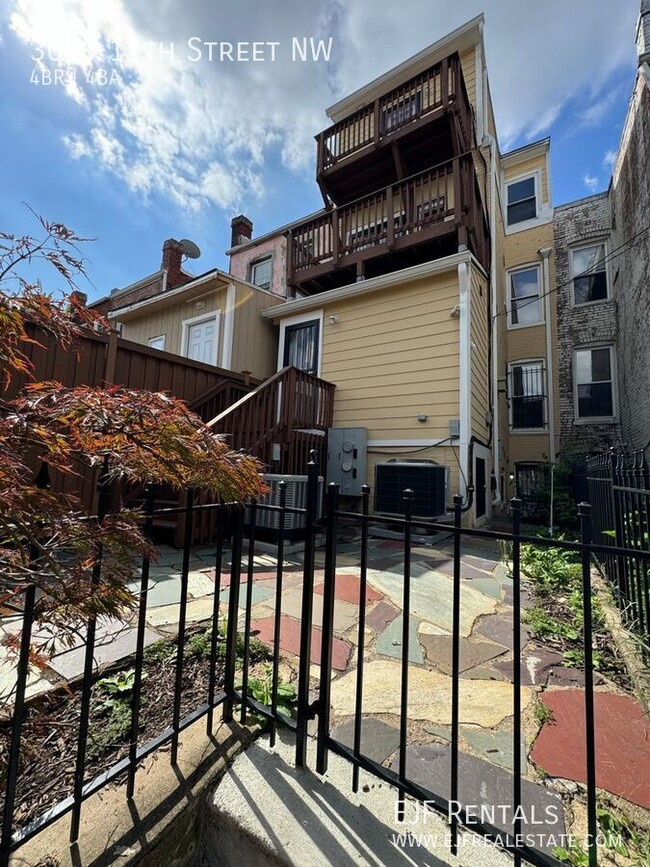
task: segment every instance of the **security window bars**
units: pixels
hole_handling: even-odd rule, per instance
[[[272,257],[270,256],[251,264],[251,268],[250,279],[252,283],[263,289],[270,289],[272,277]]]
[[[572,264],[574,304],[578,305],[607,299],[608,293],[605,257],[605,246],[602,242],[591,246],[579,248],[572,251]]]
[[[514,225],[521,222],[535,219],[537,216],[537,208],[535,176],[531,176],[511,183],[507,185],[507,222],[508,226]]]
[[[510,369],[510,386],[511,426],[513,430],[542,429],[546,426],[545,407],[544,368],[541,361],[530,362],[512,365]]]
[[[578,419],[589,418],[610,418],[614,416],[614,400],[611,347],[601,347],[592,349],[578,350],[575,354],[575,370],[577,415]]]
[[[526,326],[535,325],[543,322],[540,280],[540,268],[536,266],[509,273],[509,325],[514,326]]]

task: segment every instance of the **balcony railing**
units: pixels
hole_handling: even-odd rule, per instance
[[[471,155],[454,159],[344,206],[336,208],[290,230],[288,255],[288,274],[290,283],[299,283],[336,268],[352,264],[359,259],[367,259],[453,232],[462,224],[466,226],[473,251],[482,262],[487,249],[486,233]]]
[[[317,135],[318,149],[318,175],[333,167],[342,160],[393,135],[399,130],[440,109],[456,103],[461,109],[461,125],[466,136],[470,129],[470,110],[461,70],[459,56],[455,54],[445,59],[414,78]],[[470,142],[466,141],[464,146],[469,147]]]

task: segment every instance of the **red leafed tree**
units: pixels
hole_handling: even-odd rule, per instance
[[[59,638],[70,635],[93,613],[118,616],[135,601],[125,583],[132,573],[133,555],[154,554],[142,531],[141,516],[123,508],[100,522],[85,514],[78,496],[56,493],[38,485],[33,473],[34,459],[65,474],[74,474],[79,462],[103,471],[105,482],[121,480],[170,484],[177,488],[201,487],[230,502],[258,496],[262,491],[257,460],[233,451],[181,402],[168,395],[112,386],[104,388],[85,386],[67,388],[56,382],[33,382],[33,369],[25,349],[30,340],[26,326],[30,321],[55,336],[61,345],[74,352],[76,339],[97,323],[108,326],[78,301],[76,279],[84,273],[79,245],[84,241],[65,226],[39,219],[43,237],[0,235],[0,386],[5,389],[17,373],[32,379],[14,400],[0,402],[0,605],[18,609],[26,585],[34,584],[43,590],[36,603],[35,620]],[[66,286],[58,298],[22,276],[26,266],[37,260],[50,264]],[[91,591],[90,575],[100,549],[103,562],[99,584]]]

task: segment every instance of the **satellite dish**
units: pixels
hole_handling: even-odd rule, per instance
[[[197,244],[192,241],[188,239],[181,239],[179,243],[183,249],[184,254],[191,259],[196,259],[200,257],[201,253],[200,249]]]

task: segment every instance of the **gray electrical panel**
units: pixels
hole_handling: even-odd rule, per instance
[[[367,428],[330,428],[328,435],[327,483],[335,483],[339,485],[340,494],[344,496],[360,496],[362,492],[362,486],[365,482],[366,468]]]

